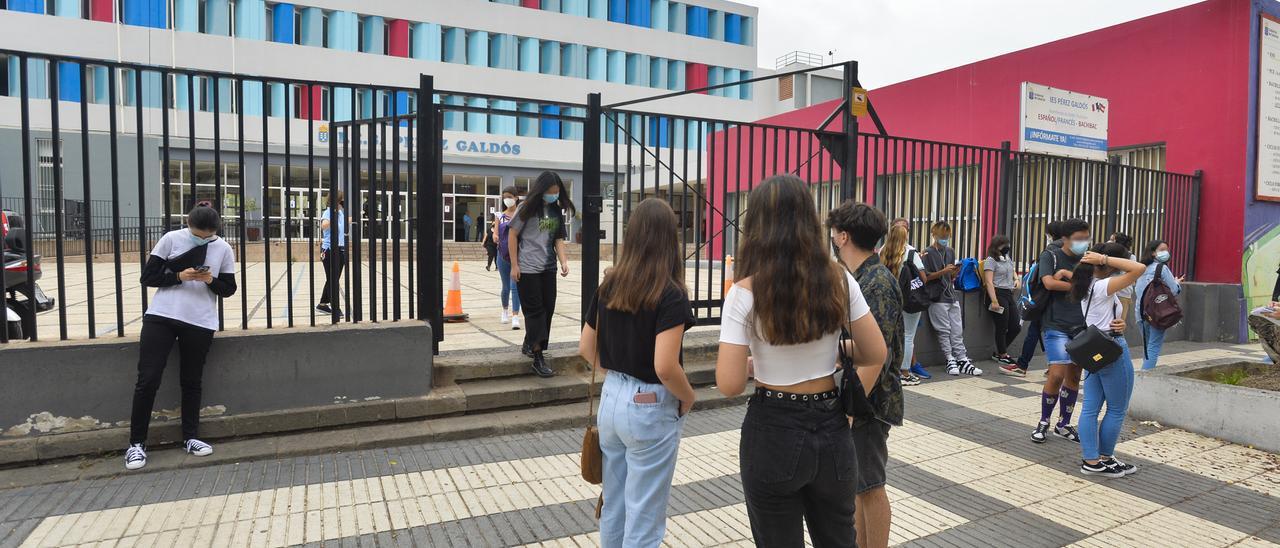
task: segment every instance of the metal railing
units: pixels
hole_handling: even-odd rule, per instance
[[[815,66],[819,66],[825,64],[825,57],[819,54],[797,50],[785,54],[776,58],[775,65],[775,69],[781,69],[794,64],[801,64]]]

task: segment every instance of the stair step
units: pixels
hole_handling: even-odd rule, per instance
[[[585,400],[590,379],[589,374],[579,369],[559,373],[554,377],[544,379],[533,375],[491,378],[457,383],[456,390],[461,392],[463,403],[462,408],[465,413],[472,414],[508,409],[556,404]],[[715,363],[705,361],[686,365],[686,372],[692,385],[696,388],[714,384]],[[604,379],[598,376],[593,390],[598,395]]]

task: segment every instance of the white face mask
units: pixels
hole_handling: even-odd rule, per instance
[[[504,198],[503,201],[504,205],[509,208],[515,205],[516,203],[516,199],[512,198]]]

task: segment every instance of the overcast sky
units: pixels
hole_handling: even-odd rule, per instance
[[[1199,0],[1064,0],[1060,1],[980,0],[735,0],[760,7],[758,28],[759,66],[773,68],[777,57],[797,49],[825,56],[834,49],[834,61],[859,60],[859,78],[865,87],[873,88],[936,72],[941,70],[1195,3]]]

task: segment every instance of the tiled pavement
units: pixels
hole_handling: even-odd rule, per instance
[[[302,544],[332,546],[595,546],[597,541],[592,509],[598,490],[576,477],[580,430],[559,431],[170,471],[130,473],[115,478],[0,490],[0,546],[285,546]],[[1116,480],[1088,479],[1077,474],[1078,446],[1056,438],[1041,446],[1028,441],[1038,410],[1039,373],[1035,371],[1025,380],[993,375],[977,378],[939,378],[908,390],[908,424],[891,432],[889,486],[894,514],[892,543],[916,546],[1273,546],[1280,542],[1280,457],[1176,429],[1127,422],[1118,454],[1141,467],[1138,475]],[[667,544],[674,546],[748,545],[749,531],[737,469],[738,433],[743,407],[695,413],[687,423],[669,509]],[[1228,355],[1253,356],[1252,347],[1201,348],[1168,357],[1173,361],[1206,360]]]

